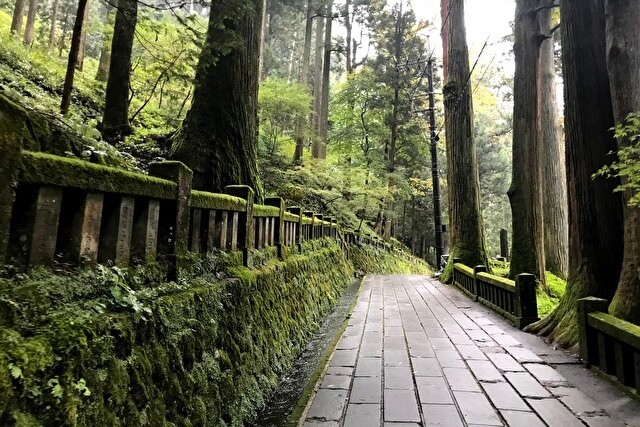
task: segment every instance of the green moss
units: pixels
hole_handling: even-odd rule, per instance
[[[253,207],[253,217],[280,217],[280,209],[276,207],[272,206],[263,205],[255,204]]]
[[[284,220],[287,221],[294,222],[298,222],[300,218],[299,216],[289,212],[285,212],[284,215]]]
[[[246,211],[247,201],[241,198],[225,194],[215,193],[193,190],[191,193],[191,206],[195,208],[210,209],[233,211]]]
[[[382,248],[377,248],[372,245],[350,245],[349,248],[350,259],[353,263],[357,274],[362,275],[371,273],[382,274],[419,274],[429,275],[434,272],[425,262],[407,254],[400,253],[400,256],[394,252],[390,252]]]
[[[99,165],[76,159],[61,157],[43,153],[23,151],[21,158],[21,182],[54,185],[64,187],[72,187],[96,191],[135,195],[165,199],[172,199],[176,197],[177,185],[171,181],[110,167]]]

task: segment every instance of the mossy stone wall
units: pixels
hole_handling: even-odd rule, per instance
[[[308,245],[303,255],[292,255],[283,260],[269,259],[258,269],[249,269],[232,264],[219,268],[198,267],[200,271],[175,283],[163,283],[156,280],[163,274],[152,270],[128,271],[103,267],[71,276],[53,275],[42,270],[33,277],[20,276],[0,281],[0,426],[239,426],[252,417],[293,360],[308,337],[353,277],[353,268],[337,244],[325,239]]]

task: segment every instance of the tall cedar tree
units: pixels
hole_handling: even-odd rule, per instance
[[[545,269],[542,200],[541,167],[542,150],[538,138],[538,123],[539,119],[537,106],[538,92],[538,57],[541,39],[536,10],[540,4],[540,0],[517,0],[516,5],[514,29],[515,37],[514,51],[515,63],[514,85],[513,142],[512,181],[508,192],[512,213],[512,229],[513,234],[509,277],[513,277],[521,273],[533,273],[544,285],[545,281]]]
[[[464,19],[464,1],[449,1],[444,15],[448,17],[446,24],[444,44],[446,51],[447,64],[444,91],[447,166],[448,174],[449,220],[450,224],[451,260],[455,257],[460,259],[467,265],[487,265],[487,255],[485,246],[480,208],[480,196],[476,146],[474,138],[472,98],[469,88],[470,67]],[[451,273],[451,261],[443,276],[443,280],[449,280]]]
[[[566,291],[559,305],[553,313],[529,328],[549,337],[556,344],[565,347],[577,344],[577,299],[588,296],[593,296],[611,299],[618,283],[622,258],[622,202],[619,194],[612,192],[618,183],[614,180],[592,179],[593,174],[612,160],[608,153],[616,150],[616,143],[609,129],[614,125],[606,61],[604,0],[586,0],[579,2],[572,0],[560,0],[562,15],[560,27],[561,33],[565,110],[566,154],[568,189],[569,229],[569,268]]]
[[[10,30],[11,34],[18,34],[21,32],[25,7],[26,5],[26,0],[16,0],[14,8]]]
[[[35,26],[36,18],[37,16],[38,0],[29,0],[29,6],[27,15],[27,19],[23,41],[25,45],[29,46],[33,43]]]
[[[117,8],[111,47],[111,54],[105,99],[104,115],[100,128],[103,137],[109,141],[115,141],[132,132],[129,120],[129,98],[131,67],[131,58],[137,20],[138,8],[138,0],[119,0]]]
[[[564,147],[559,119],[556,92],[556,78],[554,58],[554,37],[551,26],[552,0],[545,0],[544,8],[538,12],[539,27],[542,33],[538,67],[538,90],[539,138],[542,149],[542,183],[544,222],[544,247],[546,270],[566,279],[568,265],[568,228],[566,174]]]
[[[194,171],[193,185],[197,189],[220,192],[228,185],[241,184],[252,186],[260,200],[262,193],[257,167],[257,101],[259,77],[258,72],[262,0],[212,2],[206,41],[197,66],[193,101],[181,128],[174,138],[173,158],[181,161]]]
[[[607,0],[605,7],[606,24],[607,64],[611,88],[613,111],[616,125],[623,123],[628,114],[640,110],[640,33],[638,26],[640,19],[640,2],[636,0]],[[627,205],[625,201],[633,195],[627,192],[623,197],[625,204],[623,209],[624,219],[624,254],[618,287],[610,307],[610,313],[640,325],[640,208]],[[620,137],[617,142],[620,149],[630,145],[630,141],[626,138]]]
[[[113,28],[115,19],[114,7],[110,2],[106,6],[106,16],[102,44],[96,76],[96,80],[101,81],[108,81],[109,70],[111,59],[111,47],[113,35]]]
[[[81,41],[83,27],[85,24],[83,20],[85,15],[85,11],[87,7],[87,0],[79,0],[72,35],[63,90],[60,111],[64,116],[68,113],[71,101],[71,96],[73,88],[75,73],[75,66],[77,59]]]
[[[307,0],[306,13],[305,32],[302,63],[302,67],[299,82],[308,91],[308,77],[310,66],[311,45],[313,24],[313,7],[312,0]],[[295,141],[296,145],[293,158],[293,163],[298,164],[302,162],[304,146],[305,129],[305,125],[307,121],[307,117],[300,117],[297,121],[295,133]]]

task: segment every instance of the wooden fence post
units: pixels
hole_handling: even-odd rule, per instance
[[[243,185],[233,185],[225,187],[225,191],[227,194],[245,199],[247,203],[245,212],[243,212],[239,220],[238,229],[238,245],[243,254],[243,264],[248,267],[252,267],[252,256],[251,252],[254,248],[255,240],[253,225],[254,221],[253,216],[254,192],[251,187]]]
[[[169,268],[168,272],[169,280],[177,279],[179,271],[183,267],[184,257],[188,251],[189,238],[190,210],[189,202],[191,192],[193,172],[183,163],[175,161],[153,162],[149,167],[149,175],[154,176],[175,182],[177,186],[174,205],[174,209],[160,209],[158,229],[158,245],[163,248],[163,254],[169,262]]]
[[[276,246],[277,250],[278,257],[282,258],[283,254],[282,247],[284,243],[284,223],[285,205],[283,199],[279,197],[273,197],[271,198],[265,198],[264,204],[270,206],[274,206],[278,208],[280,212],[278,218],[275,218],[275,223],[271,224],[274,229],[274,240],[273,244]]]
[[[589,367],[593,364],[598,364],[599,354],[597,334],[588,327],[588,314],[595,312],[599,312],[608,313],[608,301],[601,298],[589,297],[578,299],[577,304],[578,327],[580,356],[584,363]]]
[[[473,282],[473,289],[474,301],[478,301],[478,283],[477,274],[483,272],[487,272],[487,268],[483,265],[478,265],[474,267],[473,268],[473,275],[474,273]]]
[[[537,284],[535,275],[526,273],[523,273],[516,276],[515,281],[516,293],[515,297],[516,309],[516,327],[522,329],[528,325],[538,320],[537,308],[536,289]]]

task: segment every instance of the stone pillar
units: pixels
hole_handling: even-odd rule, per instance
[[[36,203],[35,214],[31,236],[28,265],[52,265],[54,260],[56,247],[62,197],[62,189],[58,187],[53,187],[43,186],[39,188]]]
[[[323,216],[322,214],[318,214],[314,216],[315,234],[315,238],[322,238],[323,236]]]
[[[150,163],[149,175],[172,181],[177,184],[175,199],[167,207],[171,206],[171,209],[161,209],[159,221],[159,242],[164,249],[163,254],[167,259],[169,267],[169,280],[175,280],[180,270],[183,266],[183,260],[188,251],[189,237],[190,211],[189,202],[193,175],[192,171],[181,162],[172,161]]]
[[[282,198],[276,197],[266,198],[264,204],[270,206],[274,206],[278,208],[280,212],[278,217],[273,219],[272,230],[272,243],[276,246],[278,255],[281,259],[282,255],[282,246],[286,244],[285,240],[285,235],[284,228],[285,226],[284,215],[286,211],[284,202]]]
[[[474,277],[473,280],[473,292],[474,298],[473,296],[474,301],[478,301],[478,283],[477,274],[483,272],[487,272],[487,268],[483,265],[478,265],[473,268]]]
[[[578,335],[580,356],[584,363],[589,367],[593,364],[598,364],[599,355],[598,340],[597,333],[588,326],[588,314],[595,312],[599,312],[608,313],[608,301],[601,298],[589,297],[578,299],[577,304],[578,328]]]
[[[4,262],[8,252],[9,238],[12,211],[15,198],[15,191],[20,161],[21,145],[19,139],[6,130],[12,125],[5,123],[4,118],[0,118],[0,159],[0,263]]]
[[[60,246],[65,261],[73,263],[80,263],[85,262],[91,265],[96,264],[98,257],[99,243],[104,200],[104,195],[101,193],[90,193],[83,195],[80,202],[72,206],[73,211],[70,216],[70,224],[60,225],[61,230],[60,239],[57,246]],[[65,210],[70,209],[67,206]]]
[[[538,320],[537,307],[536,288],[537,284],[535,275],[526,273],[523,273],[516,276],[515,280],[516,294],[515,298],[516,310],[516,327],[522,329],[528,325]]]
[[[508,259],[509,253],[508,238],[508,234],[507,230],[501,228],[500,233],[500,255],[506,260]]]
[[[210,252],[217,248],[223,251],[226,250],[227,242],[227,235],[228,211],[221,211],[209,210],[208,233],[207,251]]]
[[[302,243],[304,238],[303,233],[303,213],[301,207],[291,207],[286,210],[294,215],[298,216],[298,220],[293,227],[292,234],[293,232],[292,244],[297,247],[299,253],[302,251]]]
[[[191,212],[190,242],[189,249],[192,252],[197,253],[201,253],[201,233],[202,213],[202,209],[192,209]]]
[[[313,238],[313,221],[314,215],[312,211],[304,211],[303,214],[304,217],[311,218],[312,221],[311,224],[306,226],[305,234],[304,238],[307,240],[312,240]]]
[[[134,221],[132,243],[132,256],[138,260],[146,262],[155,262],[157,253],[158,233],[160,210],[160,201],[155,199],[151,199],[147,201],[140,203],[143,206],[136,207]]]
[[[107,199],[104,206],[102,226],[99,241],[98,260],[101,264],[112,260],[117,266],[128,266],[131,255],[131,240],[133,228],[135,201],[134,197],[124,196],[112,196]]]
[[[225,192],[230,195],[244,199],[247,201],[246,210],[238,219],[238,244],[239,248],[243,253],[243,262],[245,266],[250,267],[252,266],[251,252],[254,248],[254,232],[253,228],[254,220],[253,215],[254,193],[253,189],[251,187],[242,185],[233,185],[225,187]],[[236,217],[234,214],[234,222]]]

